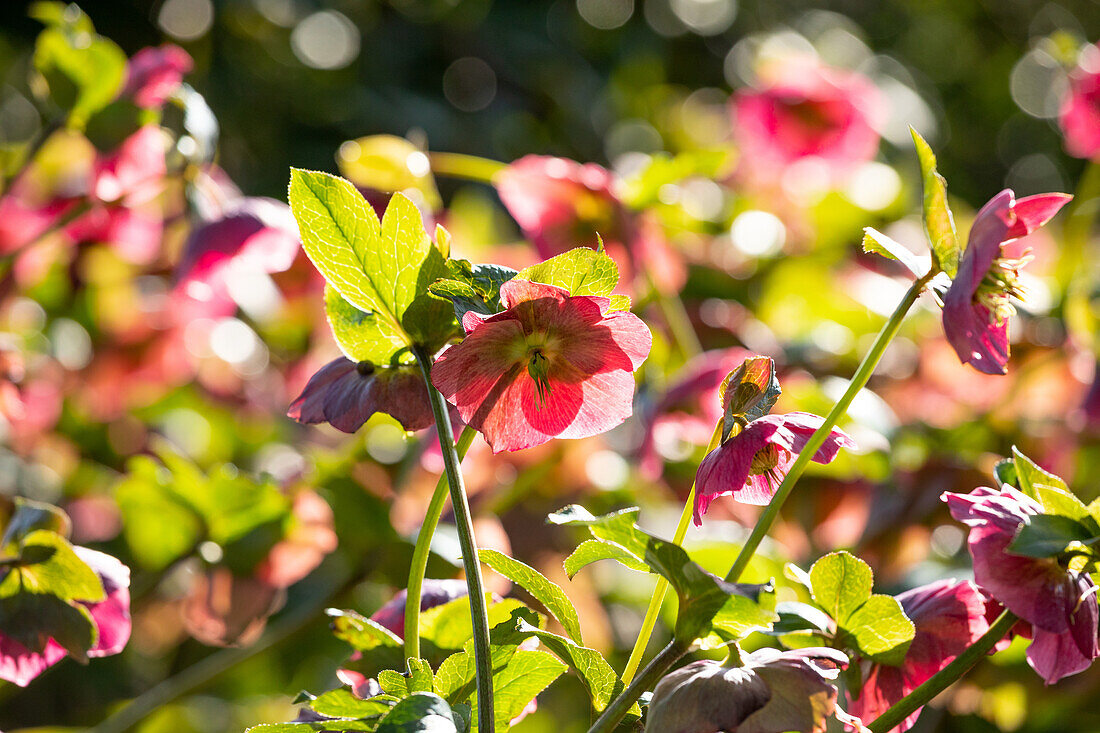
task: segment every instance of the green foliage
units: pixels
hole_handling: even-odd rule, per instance
[[[873,576],[870,567],[860,559],[844,551],[829,554],[815,562],[810,571],[814,601],[824,609],[836,621],[838,644],[851,646],[863,656],[883,664],[900,665],[915,635],[915,628],[894,597],[880,594],[872,594]]]
[[[1088,545],[1095,542],[1100,535],[1095,522],[1090,517],[1091,527],[1082,522],[1063,515],[1043,514],[1031,516],[1022,526],[1007,550],[1014,554],[1039,558],[1059,558],[1076,546],[1084,554],[1095,556],[1094,551]]]
[[[864,237],[862,241],[862,247],[864,252],[877,254],[883,257],[901,262],[913,275],[919,278],[924,276],[926,267],[908,248],[882,233],[871,227],[865,227],[864,232]]]
[[[466,729],[465,721],[441,698],[430,692],[416,692],[397,703],[381,721],[376,729],[377,733],[460,733]]]
[[[729,149],[718,150],[694,150],[673,155],[661,153],[652,156],[647,165],[635,175],[629,177],[624,183],[621,198],[627,206],[637,209],[654,206],[660,203],[660,191],[663,186],[675,184],[692,177],[703,177],[709,179],[723,177],[731,171],[735,157]]]
[[[453,305],[456,317],[460,322],[465,314],[470,311],[484,315],[489,315],[504,310],[500,298],[500,286],[517,275],[516,271],[510,268],[489,264],[472,265],[469,261],[460,259],[447,260],[447,266],[450,276],[430,285],[429,290],[433,295],[450,301]]]
[[[371,329],[370,342],[380,348],[383,343],[396,347],[377,362],[389,362],[403,349],[418,345],[434,353],[457,331],[449,306],[428,294],[428,285],[448,275],[445,259],[424,230],[421,214],[414,204],[402,194],[394,194],[380,223],[371,206],[348,181],[325,173],[293,169],[289,189],[290,206],[298,223],[306,253],[330,285],[351,305],[373,316],[370,320],[360,319],[358,329]]]
[[[562,589],[533,568],[502,553],[489,549],[483,549],[478,552],[481,561],[497,572],[522,587],[546,608],[559,621],[569,637],[578,644],[583,644],[577,610]]]
[[[728,439],[736,428],[767,415],[775,404],[782,391],[776,374],[774,361],[769,357],[752,357],[745,360],[725,377],[719,389],[719,396],[723,409],[723,437]]]
[[[342,148],[338,160],[341,174],[357,186],[382,192],[399,192],[418,191],[434,209],[441,203],[425,154],[406,139],[391,135],[371,135],[351,141]],[[409,162],[423,160],[423,169],[416,167]]]
[[[954,278],[957,272],[960,253],[960,247],[953,217],[947,198],[947,185],[945,179],[936,170],[936,158],[931,148],[919,133],[911,127],[910,131],[913,139],[920,165],[923,185],[923,226],[931,247],[934,268]]]
[[[80,129],[93,114],[107,106],[117,95],[125,81],[126,55],[114,42],[95,33],[90,19],[75,5],[65,5],[55,2],[39,2],[32,6],[31,15],[48,25],[37,37],[34,55],[34,65],[49,92],[49,97],[53,104],[67,113],[68,125]]]
[[[619,280],[618,266],[603,250],[602,245],[598,250],[582,247],[574,249],[535,265],[523,269],[516,274],[516,278],[557,286],[565,289],[573,296],[610,296],[612,301],[609,307],[610,311],[630,309],[629,297],[611,295]]]
[[[599,560],[612,559],[630,569],[641,572],[650,572],[649,566],[619,545],[613,543],[595,539],[583,541],[563,562],[567,575],[571,578],[584,567]]]
[[[351,304],[331,285],[326,282],[324,296],[326,318],[337,344],[347,358],[357,362],[364,361],[384,365],[397,361],[409,361],[408,345],[399,334],[379,323],[378,313],[364,311]]]

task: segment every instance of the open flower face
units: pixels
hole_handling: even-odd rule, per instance
[[[719,496],[730,495],[742,503],[761,505],[768,504],[797,454],[801,451],[815,431],[825,419],[803,411],[779,415],[769,415],[753,420],[705,457],[697,471],[694,516],[695,525],[699,525],[711,502]],[[842,447],[853,448],[855,443],[845,432],[834,428],[813,457],[814,461],[823,464],[831,462]]]
[[[1030,259],[1027,255],[1017,258],[1006,257],[1003,250],[1004,243],[1032,233],[1052,218],[1073,197],[1060,193],[1042,194],[1015,200],[1012,190],[1006,189],[995,196],[979,211],[970,230],[967,247],[960,260],[957,274],[944,298],[943,321],[946,336],[962,361],[987,374],[1005,374],[1009,355],[1007,319],[1016,312],[1010,300],[1023,294],[1019,284],[1019,271]]]
[[[631,414],[634,389],[633,373],[648,356],[653,337],[640,318],[626,311],[608,312],[610,301],[607,297],[571,296],[563,288],[514,278],[501,287],[501,301],[507,310],[488,317],[469,311],[463,318],[466,339],[444,351],[432,369],[432,382],[457,409],[463,420],[480,431],[495,452],[518,450],[535,446],[554,438],[582,438],[602,433],[623,422]]]
[[[915,635],[902,666],[872,664],[865,674],[859,697],[850,703],[849,712],[866,721],[874,720],[952,661],[955,657],[980,638],[988,629],[989,623],[985,615],[985,600],[978,588],[968,581],[942,580],[910,590],[896,597],[915,627]],[[903,733],[915,724],[921,712],[919,708],[894,729],[895,733]]]
[[[954,518],[970,526],[968,543],[973,562],[976,583],[987,593],[1033,627],[1032,641],[1027,654],[1029,664],[1049,683],[1086,669],[1100,653],[1097,640],[1098,610],[1095,586],[1089,576],[1064,567],[1056,559],[1027,557],[1010,553],[1009,548],[1021,526],[1030,516],[1042,513],[1042,507],[1029,497],[1007,485],[999,490],[981,487],[966,495],[945,492],[942,497],[947,503]]]

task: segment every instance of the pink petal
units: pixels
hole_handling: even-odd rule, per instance
[[[1053,684],[1064,677],[1076,674],[1085,670],[1091,665],[1092,659],[1082,654],[1071,633],[1054,633],[1035,628],[1034,637],[1027,650],[1027,663],[1049,684]]]
[[[129,136],[113,154],[99,157],[94,166],[92,188],[93,195],[101,201],[112,202],[138,192],[163,178],[166,172],[165,151],[165,138],[159,127],[148,123]]]
[[[183,76],[193,69],[193,61],[190,55],[181,48],[172,44],[166,44],[159,47],[146,47],[137,52],[129,61],[127,69],[127,80],[121,96],[130,96],[137,106],[148,108],[160,107],[181,84]]]
[[[534,282],[518,278],[514,278],[501,285],[500,294],[502,303],[507,310],[522,302],[548,299],[559,303],[563,302],[570,297],[569,291],[564,288],[547,284]]]
[[[74,550],[80,558],[92,568],[101,579],[107,598],[102,602],[85,604],[92,616],[98,630],[99,637],[96,645],[88,651],[88,657],[100,657],[113,655],[122,651],[129,639],[131,631],[130,602],[130,569],[111,555],[75,545]]]
[[[51,639],[41,653],[31,651],[21,644],[0,633],[0,679],[7,680],[21,687],[25,687],[34,679],[47,669],[68,655],[67,651]]]
[[[1033,232],[1046,223],[1073,199],[1073,195],[1062,193],[1048,193],[1025,197],[1017,200],[1013,209],[1016,219],[1005,238],[1007,240],[1025,236]]]

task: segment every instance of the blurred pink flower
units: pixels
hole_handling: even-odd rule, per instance
[[[751,421],[704,458],[696,474],[694,520],[696,525],[701,525],[703,516],[714,499],[727,494],[745,504],[764,505],[768,504],[797,454],[802,450],[812,435],[825,419],[806,412],[794,412],[781,415],[768,415]],[[842,448],[854,448],[855,442],[840,429],[834,428],[813,457],[814,461],[823,464],[831,462]]]
[[[627,311],[608,312],[609,298],[588,296],[571,297],[566,289],[514,278],[501,286],[501,301],[507,310],[487,317],[470,310],[463,318],[466,339],[443,352],[433,369],[432,381],[457,409],[465,422],[482,432],[494,452],[519,450],[542,444],[553,438],[582,438],[602,433],[623,422],[631,413],[635,383],[633,373],[648,356],[652,341],[650,331],[638,317]]]
[[[548,258],[579,246],[597,247],[597,234],[602,239],[609,254],[623,268],[621,286],[629,291],[636,273],[645,271],[664,292],[673,292],[682,287],[686,279],[686,268],[681,257],[674,252],[666,240],[659,224],[651,217],[631,211],[622,202],[617,194],[618,182],[611,172],[596,164],[583,164],[564,158],[528,155],[512,163],[495,176],[495,184],[503,203],[542,258]]]
[[[184,76],[193,69],[193,61],[190,55],[180,47],[172,44],[165,44],[158,47],[146,47],[137,52],[128,62],[126,83],[120,96],[131,98],[136,106],[146,108],[158,108],[179,88]]]
[[[1006,188],[990,200],[978,213],[970,230],[967,246],[960,259],[957,275],[944,297],[943,324],[947,338],[963,363],[968,363],[981,372],[994,375],[1006,373],[1009,354],[1007,319],[1016,312],[1009,300],[1023,295],[1019,282],[1019,271],[1030,259],[1027,252],[1019,258],[1006,257],[1002,246],[1007,242],[1028,235],[1049,221],[1072,197],[1068,194],[1054,193],[1031,196],[1016,200],[1012,191]]]
[[[1055,559],[1027,557],[1010,553],[1009,548],[1020,528],[1030,516],[1042,514],[1042,507],[1035,501],[1014,488],[1005,486],[998,490],[981,486],[968,494],[945,492],[941,498],[947,503],[953,517],[970,527],[968,544],[974,567],[975,580],[980,588],[1032,626],[1032,641],[1027,652],[1028,663],[1048,684],[1086,669],[1100,653],[1097,638],[1099,614],[1095,586],[1088,574],[1066,569]]]
[[[866,721],[872,721],[943,668],[987,631],[989,627],[985,614],[985,600],[981,592],[969,581],[942,580],[899,594],[897,599],[916,628],[916,633],[903,664],[899,666],[871,664],[865,675],[859,697],[850,701],[849,712]],[[913,726],[921,713],[919,708],[892,731],[902,733]]]
[[[1059,123],[1063,134],[1065,149],[1071,156],[1087,159],[1096,159],[1100,154],[1100,43],[1082,50],[1080,59],[1089,61],[1088,68],[1083,62],[1069,74],[1069,91],[1062,104],[1059,114]]]
[[[90,658],[114,655],[122,651],[130,637],[131,627],[129,586],[130,570],[113,556],[75,545],[74,551],[100,578],[106,597],[103,601],[92,603],[81,603],[89,611],[98,633],[98,641],[87,653]],[[48,639],[42,649],[31,649],[5,635],[0,634],[0,677],[22,687],[27,686],[33,679],[68,655],[68,651],[52,638]]]
[[[732,99],[736,139],[747,166],[754,175],[769,178],[778,178],[788,165],[811,158],[822,162],[833,177],[841,176],[861,164],[874,158],[879,144],[878,126],[885,111],[884,99],[871,80],[861,74],[826,66],[813,57],[797,56],[770,65],[761,71],[761,81],[756,88],[739,90]]]
[[[414,367],[377,367],[368,362],[354,362],[344,357],[340,357],[325,365],[311,377],[304,390],[291,404],[287,413],[289,417],[306,424],[326,422],[345,433],[355,433],[375,412],[388,414],[397,419],[407,431],[419,430],[435,424],[425,383],[418,369]]]

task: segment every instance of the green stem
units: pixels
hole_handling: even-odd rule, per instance
[[[703,352],[703,348],[693,325],[681,299],[677,296],[664,293],[658,288],[654,287],[658,305],[673,337],[683,356],[688,359]]]
[[[587,733],[611,733],[637,700],[641,697],[642,693],[654,687],[673,665],[685,655],[690,647],[673,639],[643,670],[639,676],[630,683],[623,692],[614,698]]]
[[[871,733],[885,733],[892,730],[911,714],[926,704],[966,673],[991,651],[994,646],[1009,633],[1018,618],[1006,609],[994,622],[986,633],[945,667],[891,707],[868,726]]]
[[[454,153],[431,152],[428,155],[432,172],[437,175],[470,180],[493,185],[496,174],[508,167],[504,163],[476,156]]]
[[[448,494],[449,484],[446,473],[440,476],[429,504],[425,518],[420,528],[414,548],[407,587],[404,621],[405,658],[420,658],[419,635],[419,623],[422,589],[430,553],[432,539],[441,517]],[[460,461],[464,458],[477,433],[471,426],[465,426],[454,448]]]
[[[904,318],[932,277],[931,272],[913,283],[880,332],[852,378],[845,392],[796,458],[772,499],[760,517],[725,578],[728,582],[736,582],[741,576],[777,517],[782,506],[814,455],[823,444],[858,392],[865,386],[890,343],[897,333]]]
[[[419,346],[414,346],[414,352],[426,382],[445,465],[445,472],[459,537],[471,609],[477,689],[478,715],[478,728],[481,733],[494,733],[493,683],[485,593],[469,507],[446,402],[431,380],[432,356]]]
[[[668,581],[664,577],[659,577],[655,587],[637,639],[622,676],[623,684],[628,684],[632,681],[647,647],[669,587]],[[673,538],[673,543],[678,545],[682,543],[687,531],[693,511],[695,488],[693,484],[688,496]]]

